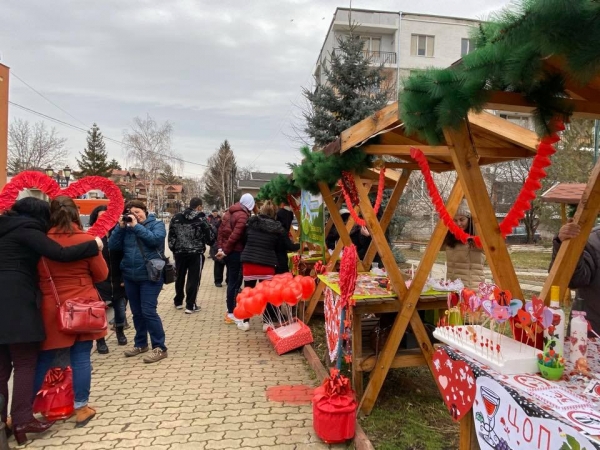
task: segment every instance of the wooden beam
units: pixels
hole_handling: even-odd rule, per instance
[[[341,141],[339,137],[337,139],[329,144],[323,148],[323,153],[328,156],[332,155],[333,154],[339,153],[341,148]]]
[[[471,450],[480,448],[478,444],[477,439],[474,419],[473,414],[473,408],[461,419],[460,423],[459,446],[459,450]]]
[[[591,231],[595,224],[600,208],[600,162],[598,162],[594,168],[573,219],[581,228],[580,234],[575,238],[562,242],[548,277],[545,282],[540,295],[548,304],[549,300],[550,286],[555,285],[560,286],[560,298],[564,298],[565,292],[568,288],[569,283],[586,244]]]
[[[373,155],[385,155],[399,157],[410,157],[411,148],[417,148],[423,151],[424,154],[429,157],[441,157],[450,158],[450,151],[448,146],[434,146],[400,145],[378,145],[373,144],[362,147],[366,154]],[[507,147],[477,147],[477,152],[480,157],[491,157],[500,159],[521,158],[533,157],[536,153],[535,149],[531,149],[513,146]],[[505,121],[505,119],[499,119]]]
[[[493,91],[488,96],[488,101],[484,104],[484,109],[510,111],[528,114],[532,114],[537,107],[534,103],[527,101],[522,94],[513,92]],[[574,99],[564,99],[569,103],[573,109],[572,117],[586,119],[600,119],[600,103]]]
[[[396,169],[406,170],[410,171],[415,170],[420,170],[419,164],[415,163],[388,162],[386,162],[386,167]],[[451,164],[441,164],[429,164],[430,170],[434,172],[442,172],[446,171],[455,170]]]
[[[428,365],[420,349],[411,349],[409,350],[399,352],[394,358],[391,367],[393,369]],[[365,372],[371,372],[375,367],[377,363],[377,356],[368,356],[357,361],[360,371]]]
[[[535,154],[537,151],[537,146],[539,142],[538,136],[532,131],[520,126],[500,117],[486,112],[480,113],[469,113],[468,116],[469,123],[477,129],[481,129],[488,133],[500,137],[502,141],[507,141],[521,148],[527,149]],[[494,156],[492,155],[484,155],[479,152],[479,147],[476,150],[480,156]]]
[[[0,66],[0,191],[7,182],[7,169],[8,147],[8,104],[9,98],[9,68],[1,63]]]
[[[350,149],[368,139],[377,133],[387,128],[394,123],[399,122],[398,103],[394,102],[365,119],[342,132],[341,137],[341,143],[340,154]]]
[[[494,280],[501,288],[510,290],[515,298],[524,298],[511,260],[504,239],[501,235],[495,213],[478,162],[478,156],[471,139],[468,122],[464,120],[459,129],[445,129],[444,133],[451,149],[451,154],[459,180],[464,190],[473,218],[476,228],[479,233],[483,246]]]
[[[448,230],[442,220],[438,222],[409,289],[399,294],[402,299],[402,305],[393,325],[388,337],[378,358],[376,367],[371,374],[366,390],[360,405],[361,411],[366,414],[370,413],[375,403],[384,381],[387,375],[407,327],[410,322],[417,339],[422,339],[423,325],[416,309],[422,291]],[[463,197],[462,187],[457,179],[450,194],[446,207],[451,217],[455,214]],[[431,349],[430,343],[428,348],[423,350],[429,353]],[[430,357],[427,363],[431,363]]]
[[[403,170],[403,171],[394,188],[385,209],[380,221],[380,225],[384,234],[387,229],[392,219],[398,203],[407,184],[411,173],[411,170]],[[376,245],[372,239],[371,242],[363,260],[363,264],[366,268],[370,267],[377,252]],[[389,165],[386,162],[386,167]]]
[[[331,216],[330,216],[325,226],[324,233],[325,237],[327,237],[332,228],[334,224],[333,220],[332,220]],[[336,208],[337,210],[341,209],[344,200],[342,195],[337,196],[336,204]],[[323,250],[326,251],[326,249]]]

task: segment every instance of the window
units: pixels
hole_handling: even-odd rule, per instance
[[[434,57],[434,36],[418,35],[411,35],[411,56],[417,56]]]
[[[461,40],[461,56],[465,56],[467,54],[471,52],[475,49],[475,45],[473,41],[474,40],[464,38],[462,39]]]
[[[363,43],[363,48],[365,51],[374,52],[379,52],[381,49],[381,38],[377,37],[361,36],[360,38]]]

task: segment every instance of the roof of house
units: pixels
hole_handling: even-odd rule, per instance
[[[259,189],[269,181],[267,180],[256,180],[252,179],[254,180],[239,180],[238,184],[238,188],[243,189]]]
[[[581,198],[586,187],[586,183],[558,183],[541,195],[542,200],[546,202],[570,204],[579,204]]]
[[[251,179],[254,180],[270,181],[279,175],[279,173],[271,173],[255,172],[251,172]]]
[[[168,185],[166,188],[167,191],[177,193],[181,193],[183,189],[183,185]]]

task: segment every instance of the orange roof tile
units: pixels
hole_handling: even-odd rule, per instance
[[[541,197],[543,201],[547,202],[571,204],[578,204],[586,187],[586,183],[559,183],[544,192]]]

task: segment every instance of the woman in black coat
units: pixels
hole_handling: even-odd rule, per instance
[[[34,377],[38,354],[39,343],[45,339],[45,333],[40,307],[41,295],[39,289],[37,266],[40,256],[63,262],[79,260],[97,255],[102,245],[100,239],[65,248],[47,237],[50,214],[48,202],[29,197],[16,202],[11,210],[0,216],[0,282],[0,294],[0,395],[6,400],[0,414],[2,422],[7,422],[8,382],[14,367],[13,393],[11,411],[13,426],[12,430],[19,444],[26,442],[26,433],[42,432],[49,428],[52,423],[39,422],[33,417],[32,409]]]

